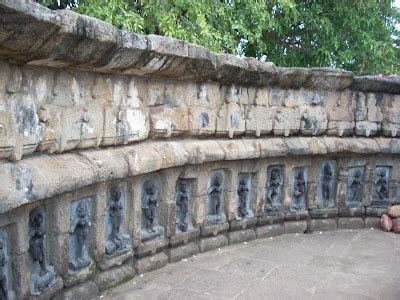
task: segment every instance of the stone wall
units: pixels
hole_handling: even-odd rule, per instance
[[[52,11],[28,1],[2,1],[0,5],[0,221],[1,292],[8,288],[8,297],[20,299],[74,298],[77,294],[90,296],[132,277],[201,252],[244,241],[290,233],[375,227],[379,217],[391,204],[400,202],[400,81],[395,78],[354,77],[351,72],[333,69],[280,68],[268,63],[226,55],[217,55],[199,46],[160,36],[142,36],[119,30],[104,22],[68,11]]]

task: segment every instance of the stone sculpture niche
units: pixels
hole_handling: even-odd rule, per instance
[[[10,286],[9,279],[9,262],[7,242],[7,232],[1,229],[0,232],[0,299],[8,300],[14,298],[12,293],[9,287]]]
[[[238,197],[237,202],[237,216],[240,218],[250,218],[254,216],[252,212],[250,207],[251,197],[250,192],[251,194],[251,178],[250,174],[240,174],[238,177],[237,193]]]
[[[40,295],[56,283],[56,274],[52,266],[48,265],[47,261],[46,236],[45,213],[44,207],[37,207],[30,212],[29,219],[29,251],[32,259],[31,274],[31,295]]]
[[[306,172],[304,168],[295,168],[293,172],[293,179],[292,194],[290,207],[289,211],[294,213],[298,212],[303,211],[306,209],[306,199],[307,187]]]
[[[142,207],[142,221],[141,240],[144,241],[157,237],[164,235],[164,228],[158,225],[159,211],[158,212],[159,204],[159,200],[160,190],[153,179],[148,179],[143,182],[142,188],[142,195],[141,199]]]
[[[283,213],[283,204],[282,193],[283,181],[282,170],[283,170],[282,166],[269,166],[267,172],[266,192],[265,207],[265,213],[268,215],[275,215]]]
[[[185,232],[192,227],[190,208],[191,203],[190,202],[191,197],[190,190],[190,186],[188,180],[182,179],[178,179],[177,181],[175,194],[176,212],[176,232]]]
[[[88,247],[89,243],[89,231],[91,226],[90,215],[90,211],[91,203],[89,198],[84,198],[79,200],[78,200],[71,203],[71,209],[70,213],[71,219],[69,234],[70,232],[69,249],[69,264],[70,270],[74,271],[78,271],[88,266],[92,263],[92,259],[89,255]]]
[[[208,197],[208,210],[206,220],[206,224],[220,224],[226,222],[226,217],[223,211],[222,203],[223,201],[223,195],[224,177],[222,172],[217,171],[213,172],[209,178],[208,183],[207,193]]]
[[[130,243],[129,235],[123,233],[122,225],[123,225],[125,197],[121,187],[117,186],[113,186],[108,191],[108,206],[107,210],[105,224],[106,222],[106,234],[105,251],[107,255],[112,256],[118,255],[129,251],[132,247]]]
[[[372,199],[371,206],[381,208],[387,208],[389,204],[389,187],[390,171],[390,167],[386,167],[381,166],[377,167],[376,166],[375,178],[373,184]]]
[[[364,168],[360,167],[350,168],[349,172],[348,185],[346,199],[346,206],[352,208],[358,207],[362,206],[362,192],[363,186]]]
[[[334,164],[331,162],[325,162],[320,169],[319,173],[318,184],[318,198],[317,205],[318,209],[331,208],[335,207],[334,195],[335,193],[335,175]]]

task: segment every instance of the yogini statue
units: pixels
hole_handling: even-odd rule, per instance
[[[271,170],[270,178],[267,181],[267,189],[266,198],[265,211],[269,214],[276,214],[282,211],[283,207],[282,203],[281,190],[283,182],[283,181],[280,170],[277,168],[275,168]]]
[[[89,219],[89,212],[86,203],[80,202],[76,208],[76,214],[75,218],[71,224],[70,229],[70,234],[74,235],[76,239],[75,250],[75,256],[70,264],[71,269],[74,270],[80,269],[90,265],[90,259],[85,255],[85,251],[86,243],[91,223]]]
[[[149,181],[146,181],[144,185],[144,194],[142,197],[142,209],[144,213],[146,228],[149,233],[156,233],[156,230],[154,228],[154,224],[156,216],[156,209],[158,206],[158,192],[156,187],[153,182]]]
[[[42,276],[47,273],[47,269],[45,259],[44,241],[45,237],[44,218],[41,212],[37,212],[37,213],[33,215],[30,221],[31,225],[29,236],[29,251],[32,257],[34,262],[38,262],[40,267],[40,271],[39,275]]]
[[[377,171],[377,173],[378,177],[375,183],[375,190],[380,200],[386,200],[388,197],[388,184],[386,176],[386,171],[385,169],[381,169]]]
[[[209,187],[207,192],[209,196],[211,203],[211,210],[209,213],[212,215],[220,215],[221,202],[222,184],[222,180],[221,176],[217,174],[212,179],[211,186]]]
[[[331,199],[332,189],[331,187],[333,179],[333,173],[331,167],[329,163],[326,163],[323,168],[323,173],[321,177],[322,197],[322,203],[318,204],[319,208],[323,208],[332,207],[334,206],[333,199]]]
[[[237,211],[238,216],[242,218],[246,217],[247,215],[248,214],[246,204],[247,206],[247,201],[249,189],[247,186],[247,181],[243,178],[242,178],[239,183],[237,191],[239,197],[239,201]]]
[[[186,232],[188,228],[188,222],[187,222],[189,207],[189,203],[190,197],[187,183],[183,181],[182,181],[178,183],[177,192],[176,204],[177,206],[177,221],[178,227],[182,232]]]
[[[106,245],[106,254],[110,255],[116,252],[124,249],[128,247],[129,241],[129,236],[120,232],[121,226],[123,219],[123,213],[124,209],[123,204],[121,200],[122,193],[120,187],[114,187],[110,189],[110,199],[108,211],[109,219],[109,223],[111,230],[107,238]]]
[[[298,171],[298,172],[295,177],[294,184],[293,196],[291,205],[290,210],[292,212],[297,212],[305,209],[305,201],[306,183],[304,177],[303,171]]]
[[[356,169],[354,174],[351,178],[350,176],[349,185],[349,194],[347,200],[348,198],[348,206],[352,207],[356,207],[360,204],[362,187],[363,183],[362,182],[362,173],[360,169]]]
[[[6,251],[5,247],[5,243],[3,239],[4,238],[0,238],[0,299],[8,300],[9,299],[8,294],[8,284],[7,280],[8,276],[7,263],[7,257],[5,251]]]

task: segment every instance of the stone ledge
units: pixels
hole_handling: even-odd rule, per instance
[[[351,87],[351,89],[366,92],[382,92],[389,93],[400,94],[400,76],[396,76],[381,78],[374,76],[362,76],[358,77],[354,77]]]

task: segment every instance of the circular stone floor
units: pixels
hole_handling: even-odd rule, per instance
[[[100,298],[106,299],[252,299],[400,299],[400,235],[379,230],[364,229],[366,230],[345,230],[299,235],[285,235],[274,238],[256,240],[243,244],[234,245],[197,255],[177,263],[170,264],[161,269],[138,276],[122,285],[107,291]]]

